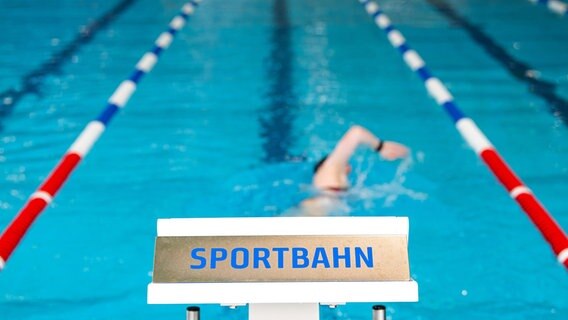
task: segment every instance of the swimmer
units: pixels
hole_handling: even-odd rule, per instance
[[[383,140],[378,138],[364,127],[360,126],[352,126],[343,136],[338,142],[332,152],[323,158],[315,165],[313,179],[312,183],[315,188],[321,191],[321,195],[304,200],[300,206],[302,212],[306,215],[326,215],[335,209],[339,206],[345,207],[345,204],[340,201],[338,195],[348,190],[349,186],[349,181],[348,176],[351,171],[349,160],[359,146],[365,146],[370,148],[379,154],[383,159],[391,161],[407,157],[409,153],[409,149],[405,146],[396,142]]]

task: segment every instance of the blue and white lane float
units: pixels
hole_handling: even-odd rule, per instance
[[[120,84],[109,99],[106,107],[98,117],[87,125],[67,151],[59,163],[39,188],[34,192],[15,218],[0,236],[0,270],[1,270],[25,234],[39,215],[52,200],[56,194],[78,164],[87,154],[102,134],[117,111],[125,106],[136,89],[137,85],[144,75],[150,72],[156,63],[160,54],[169,47],[175,35],[185,24],[189,16],[192,15],[200,0],[193,0],[184,4],[180,13],[173,18],[169,24],[169,28],[158,37],[152,50],[143,55],[136,65],[135,69],[131,76]]]
[[[369,15],[371,15],[378,27],[385,31],[390,42],[402,55],[405,62],[423,80],[427,90],[439,105],[443,107],[453,120],[457,129],[472,149],[478,154],[500,182],[504,185],[512,198],[518,203],[551,246],[559,262],[568,268],[568,237],[551,215],[537,199],[532,192],[516,175],[502,158],[488,139],[472,120],[466,116],[458,107],[452,95],[443,83],[431,74],[424,61],[416,51],[410,48],[401,32],[394,27],[389,18],[380,8],[377,3],[367,0],[359,0]]]
[[[528,0],[534,4],[540,4],[546,6],[551,11],[562,16],[568,16],[568,4],[565,3],[559,0]]]

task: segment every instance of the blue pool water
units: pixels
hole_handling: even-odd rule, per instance
[[[419,78],[408,69],[356,0],[249,0],[225,1],[205,0],[135,94],[15,252],[0,277],[0,319],[182,319],[183,306],[146,306],[146,286],[151,277],[156,218],[174,217],[275,216],[285,214],[310,194],[311,167],[352,124],[362,124],[383,138],[401,141],[412,148],[413,161],[389,163],[362,149],[354,159],[353,189],[339,214],[409,216],[411,273],[420,285],[420,303],[387,305],[391,319],[565,319],[568,312],[568,286],[566,270],[557,264],[547,243],[473,152],[465,144],[444,112],[428,97]],[[566,104],[568,91],[568,21],[526,1],[452,0],[387,0],[378,2],[434,71],[449,87],[462,109],[474,119],[512,166],[566,230],[568,226],[568,128]],[[6,226],[53,167],[88,121],[97,116],[113,91],[184,3],[180,0],[55,0],[51,1],[7,0],[0,2],[0,107],[0,228]],[[370,304],[356,304],[332,310],[322,309],[324,319],[370,319]],[[230,310],[212,306],[204,308],[204,319],[244,319],[247,309]]]

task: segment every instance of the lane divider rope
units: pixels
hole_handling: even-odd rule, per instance
[[[546,6],[549,10],[553,12],[562,16],[568,16],[568,4],[565,3],[559,0],[528,0],[534,4],[538,4]]]
[[[402,55],[405,62],[423,81],[428,92],[436,101],[447,112],[454,122],[458,131],[470,146],[483,161],[525,212],[551,246],[559,262],[568,268],[568,237],[551,215],[538,200],[531,191],[516,175],[502,158],[489,140],[478,127],[473,120],[469,118],[460,110],[446,86],[428,70],[424,61],[416,51],[410,48],[403,35],[393,25],[388,17],[380,8],[378,4],[369,0],[359,0],[367,12],[381,29],[386,32],[388,40]]]
[[[4,267],[14,250],[38,216],[52,200],[77,165],[87,154],[102,134],[117,111],[125,106],[136,89],[137,85],[144,75],[150,72],[157,61],[160,54],[169,47],[176,33],[182,28],[201,0],[191,0],[183,5],[181,12],[172,19],[166,32],[161,33],[157,39],[152,50],[144,54],[137,64],[134,71],[129,78],[121,82],[109,99],[106,107],[98,117],[87,125],[67,151],[59,163],[35,193],[31,195],[28,201],[0,236],[0,271]]]

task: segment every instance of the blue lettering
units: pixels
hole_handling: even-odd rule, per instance
[[[295,269],[314,268],[351,268],[353,264],[358,268],[374,268],[374,262],[373,247],[333,247],[329,253],[325,247],[316,247],[313,251],[303,247],[297,247],[289,248],[285,247],[265,248],[266,247],[252,248],[237,247],[230,250],[219,247],[208,249],[200,247],[201,248],[191,248],[190,253],[190,257],[189,268],[195,270],[205,269],[209,263],[210,269],[217,269],[225,260],[234,269],[245,269],[251,267],[255,269],[271,269],[273,263],[279,269],[283,269],[287,266]],[[353,257],[354,263],[351,262]],[[332,254],[331,258],[328,254]]]
[[[253,251],[253,268],[258,269],[260,266],[260,262],[264,263],[264,268],[269,269],[271,268],[270,264],[268,260],[268,259],[270,255],[270,251],[266,248],[254,248]]]
[[[309,261],[307,257],[308,255],[308,250],[304,248],[297,247],[293,247],[295,248],[292,248],[292,268],[307,268],[309,265]]]
[[[224,248],[212,248],[211,251],[211,261],[210,263],[211,269],[216,269],[217,265],[217,263],[226,260],[227,256],[227,250]]]
[[[362,264],[361,265],[362,260],[364,261],[367,268],[373,268],[374,263],[373,262],[373,256],[372,247],[367,247],[367,254],[365,255],[362,248],[356,246],[355,251],[356,268],[361,268]]]
[[[203,248],[195,248],[191,250],[191,257],[194,261],[195,260],[199,261],[199,264],[190,264],[190,269],[201,269],[205,268],[206,264],[206,259],[198,254],[207,251]]]
[[[312,268],[318,268],[318,264],[322,264],[326,268],[330,268],[330,264],[328,258],[325,248],[321,247],[316,247],[312,264]]]
[[[279,269],[283,269],[284,267],[284,253],[290,250],[288,249],[290,248],[280,247],[275,247],[277,248],[272,248],[272,251],[275,251],[277,254],[277,265]]]
[[[350,268],[351,266],[351,261],[350,250],[349,246],[344,248],[344,253],[342,256],[339,252],[339,248],[335,247],[333,249],[333,260],[334,268],[339,268],[340,260],[343,260],[345,268]]]
[[[235,269],[243,269],[248,267],[249,263],[249,253],[248,249],[240,247],[236,248],[234,248],[231,252],[231,267]],[[238,264],[238,253],[242,251],[242,263]]]

